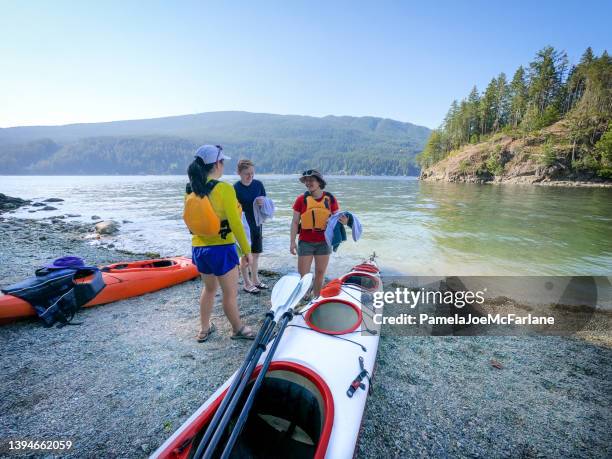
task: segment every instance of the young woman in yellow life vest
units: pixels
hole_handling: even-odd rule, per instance
[[[204,286],[200,299],[200,309],[201,327],[197,337],[198,342],[206,341],[215,330],[215,325],[210,321],[217,289],[220,285],[223,294],[222,303],[225,314],[232,326],[234,339],[254,339],[255,333],[241,321],[237,303],[237,294],[239,274],[239,259],[236,247],[236,242],[244,255],[244,263],[249,264],[252,260],[251,251],[241,219],[241,213],[234,188],[231,184],[218,181],[224,172],[224,160],[231,158],[224,155],[220,146],[204,145],[196,150],[195,159],[188,167],[189,182],[185,201],[184,220],[192,234],[192,259],[201,274]]]
[[[338,202],[332,194],[324,191],[326,183],[322,175],[316,170],[312,169],[303,172],[300,180],[305,186],[307,191],[296,199],[293,206],[293,217],[291,226],[290,247],[291,254],[298,255],[298,272],[302,276],[311,271],[313,258],[315,265],[315,273],[313,285],[313,296],[317,297],[323,284],[332,248],[327,244],[324,234],[329,217],[340,210]],[[347,217],[342,217],[338,220],[346,225]],[[299,237],[297,249],[295,239],[299,232]]]

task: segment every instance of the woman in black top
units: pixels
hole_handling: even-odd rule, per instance
[[[243,276],[244,284],[243,288],[246,292],[255,294],[259,293],[261,289],[266,289],[269,287],[258,279],[258,258],[263,249],[262,226],[256,226],[253,208],[253,204],[256,200],[258,205],[263,205],[263,201],[262,196],[266,196],[265,189],[261,181],[254,179],[254,166],[253,162],[247,159],[243,159],[238,162],[237,171],[241,179],[234,184],[236,194],[250,228],[251,241],[252,261],[249,265],[241,264],[240,268]]]

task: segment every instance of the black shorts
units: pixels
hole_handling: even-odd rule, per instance
[[[250,226],[251,244],[251,252],[255,254],[262,253],[263,249],[263,245],[262,228],[261,226],[256,226],[252,225],[254,226]]]

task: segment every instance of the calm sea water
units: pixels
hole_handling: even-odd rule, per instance
[[[360,242],[346,241],[332,257],[329,273],[338,274],[375,251],[384,270],[418,275],[555,274],[612,275],[612,189],[563,188],[516,185],[482,185],[439,183],[422,183],[412,178],[364,177],[330,177],[328,189],[338,198],[341,208],[354,212],[362,221],[364,233]],[[185,176],[107,176],[29,177],[1,176],[0,193],[36,200],[52,197],[65,199],[57,211],[29,213],[24,209],[14,213],[17,217],[39,218],[68,213],[81,214],[76,220],[91,222],[92,214],[104,219],[129,220],[115,239],[118,247],[134,251],[155,251],[165,255],[190,254],[190,239],[181,218]],[[270,197],[275,201],[278,212],[274,220],[265,225],[262,268],[289,270],[295,266],[297,260],[288,252],[291,205],[303,188],[295,176],[260,176]],[[223,178],[233,183],[238,177],[227,176]]]

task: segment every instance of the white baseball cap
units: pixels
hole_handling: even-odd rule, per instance
[[[223,147],[219,145],[201,145],[196,151],[195,156],[199,157],[203,160],[205,164],[210,164],[215,163],[220,160],[228,160],[232,158],[223,154]]]

